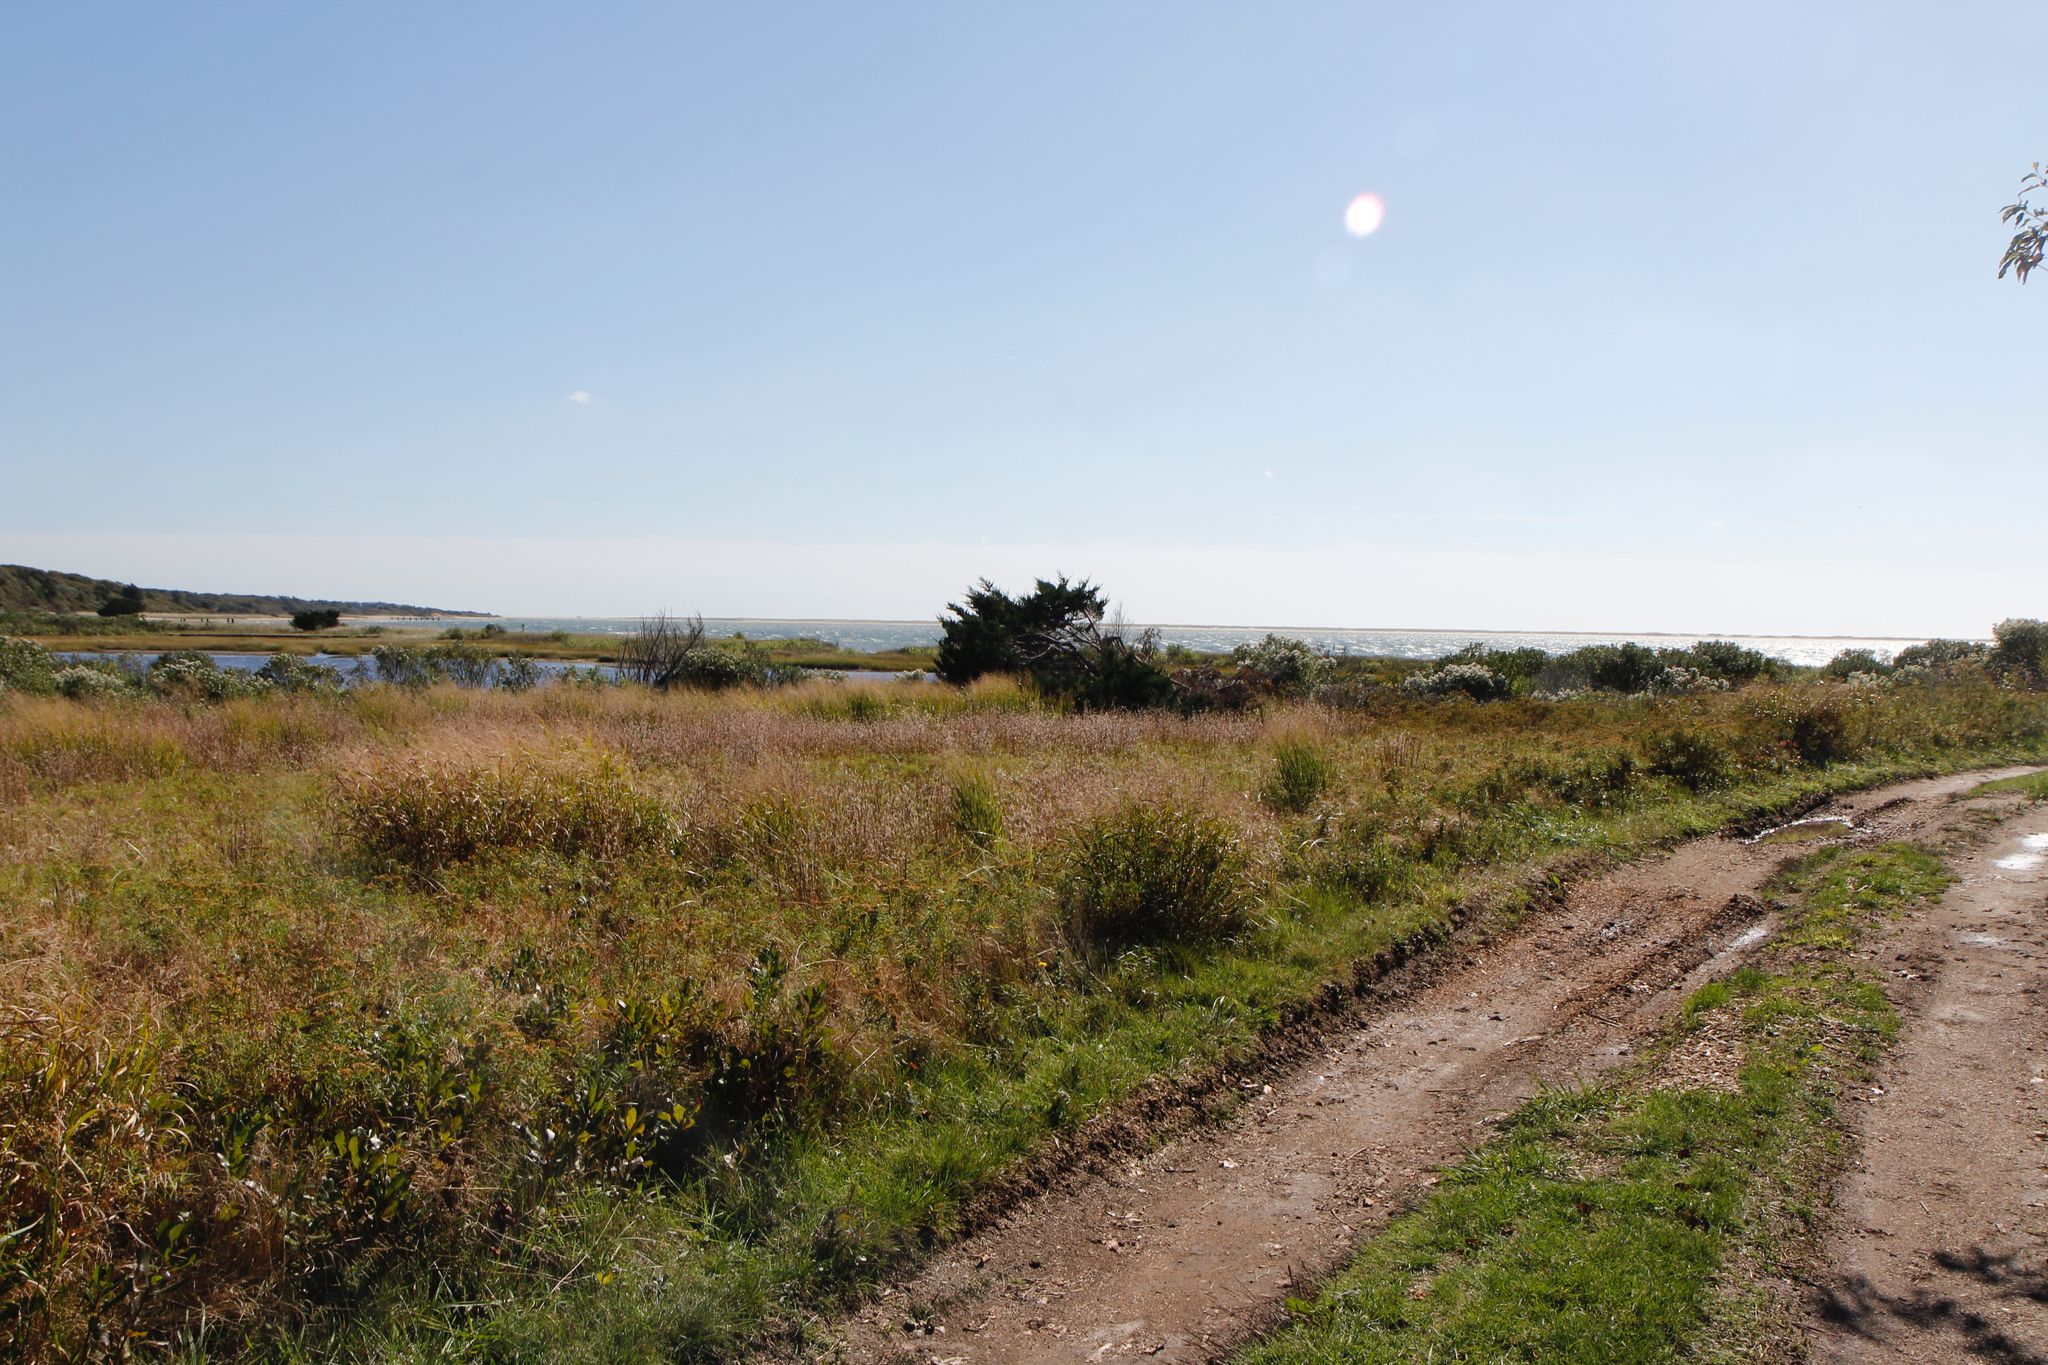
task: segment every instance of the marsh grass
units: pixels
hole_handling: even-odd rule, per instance
[[[1460,902],[1520,894],[1536,870],[1629,854],[1815,789],[1967,762],[2040,756],[2048,707],[2041,698],[1958,682],[1896,690],[1843,689],[1854,722],[1834,767],[1802,763],[1792,724],[1814,687],[1675,698],[1433,705],[1387,696],[1351,710],[1288,704],[1261,715],[1062,714],[1005,679],[961,690],[908,682],[872,687],[882,709],[833,707],[822,685],[716,695],[550,687],[519,694],[389,686],[211,702],[0,698],[0,985],[10,1016],[0,1114],[0,1289],[16,1354],[33,1361],[89,1354],[105,1339],[303,1358],[716,1359],[843,1296],[955,1229],[969,1200],[1038,1144],[1161,1076],[1219,1064],[1389,944],[1439,934]],[[1332,766],[1327,790],[1299,815],[1259,800],[1280,746],[1307,737]],[[1653,738],[1681,726],[1726,758],[1721,780],[1699,793],[1645,759]]]
[[[565,858],[588,856],[609,861],[637,851],[672,847],[678,836],[674,815],[658,801],[636,790],[620,762],[608,757],[527,755],[476,767],[417,765],[374,769],[342,777],[337,784],[336,805],[341,832],[365,853],[418,872],[430,872],[494,849],[544,850]]]
[[[1338,779],[1338,768],[1323,745],[1307,736],[1289,736],[1273,745],[1272,770],[1262,790],[1262,797],[1268,805],[1279,811],[1295,814],[1306,813],[1321,800]]]

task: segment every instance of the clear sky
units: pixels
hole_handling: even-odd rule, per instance
[[[975,575],[1095,574],[1138,620],[1346,625],[1981,634],[2004,615],[2048,615],[2042,508],[2048,282],[1995,281],[2001,207],[2048,143],[2039,90],[2048,4],[1103,4],[1063,5],[13,5],[0,12],[0,558],[166,586],[402,599],[509,612],[929,616]],[[1377,232],[1347,234],[1345,205],[1367,191],[1385,201]]]

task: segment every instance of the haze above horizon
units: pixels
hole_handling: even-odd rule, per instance
[[[2040,291],[1996,280],[2000,206],[2043,154],[2034,76],[2048,9],[2018,3],[1903,6],[1229,7],[693,12],[662,6],[20,7],[0,16],[0,253],[0,559],[152,584],[612,616],[669,607],[722,616],[928,618],[982,574],[1013,587],[1058,571],[1105,582],[1133,620],[1480,622],[1487,629],[1982,636],[1998,618],[2048,612],[2038,544]]]

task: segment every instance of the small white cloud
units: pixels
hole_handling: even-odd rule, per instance
[[[595,395],[587,391],[578,390],[568,394],[568,401],[580,405],[591,405],[595,400]]]

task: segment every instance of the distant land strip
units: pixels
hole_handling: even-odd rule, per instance
[[[353,615],[420,615],[487,618],[491,613],[384,602],[313,599],[282,595],[218,593],[156,588],[141,588],[141,611],[153,613],[200,613],[250,615],[288,615],[305,610],[334,610]],[[0,612],[91,613],[132,585],[89,576],[12,564],[0,566]]]

